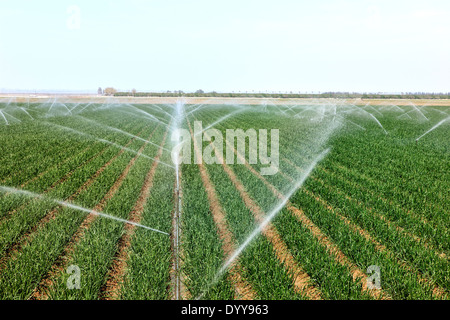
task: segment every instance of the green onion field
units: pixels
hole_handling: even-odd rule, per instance
[[[104,103],[64,103],[54,100],[38,103],[0,102],[0,300],[85,299],[89,300],[106,299],[225,299],[336,300],[359,299],[450,299],[450,106],[418,106],[408,102],[403,105],[354,105],[332,99],[313,104],[274,103],[262,99],[260,104],[194,104],[181,100],[175,104],[118,103],[112,100]],[[174,163],[175,132],[183,130],[189,141],[183,155],[190,149],[191,163]],[[249,136],[243,143],[244,148],[226,132],[230,129],[255,130],[259,143],[252,147]],[[267,158],[274,155],[275,142],[271,138],[277,128],[279,133],[279,153],[274,174],[261,174],[270,164],[260,148],[267,148]],[[195,162],[193,158],[202,153],[212,156],[215,163]],[[260,128],[268,131],[266,146],[261,143]],[[201,121],[203,132],[195,132]],[[257,161],[249,161],[254,153]]]

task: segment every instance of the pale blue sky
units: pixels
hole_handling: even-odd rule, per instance
[[[94,90],[98,87],[112,86],[124,90],[175,90],[194,91],[198,89],[222,91],[357,91],[361,92],[450,91],[450,0],[407,1],[329,0],[318,1],[282,0],[199,0],[51,1],[0,0],[0,88],[17,89],[41,89]],[[72,4],[80,9],[79,29],[73,11],[68,10]]]

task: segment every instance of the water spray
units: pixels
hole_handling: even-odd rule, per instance
[[[29,197],[42,199],[46,199],[59,204],[66,207],[80,211],[96,215],[102,217],[129,224],[146,229],[152,231],[166,235],[169,235],[169,233],[140,224],[111,215],[82,207],[68,202],[55,199],[38,194],[30,191],[17,189],[5,186],[0,186],[0,191],[14,194],[18,194]]]
[[[447,121],[450,120],[450,117],[448,117],[444,119],[439,122],[434,126],[426,132],[416,139],[416,145],[418,141],[419,140],[426,135],[431,132],[438,128],[440,126]]]
[[[174,269],[175,277],[174,281],[175,293],[175,299],[178,300],[180,299],[181,283],[179,266],[180,262],[179,254],[180,238],[181,205],[180,186],[179,149],[176,145],[172,152],[172,159],[175,165],[176,183],[175,202],[174,225],[173,248],[174,246]],[[173,128],[174,132],[178,132],[184,112],[184,103],[179,100],[175,106],[175,117],[171,117],[175,120],[174,122],[174,127]]]
[[[300,178],[291,189],[283,198],[266,216],[264,220],[257,226],[240,246],[227,260],[219,270],[214,277],[205,290],[196,300],[200,300],[212,286],[217,283],[226,271],[236,260],[240,255],[248,246],[262,231],[281,211],[285,206],[288,202],[290,197],[300,188],[309,176],[318,163],[327,155],[330,150],[331,149],[327,149],[320,154],[313,160],[309,166],[305,171]]]
[[[19,108],[24,112],[33,120],[35,119],[27,112],[25,108],[21,107]]]
[[[82,116],[76,116],[83,119],[84,120],[92,123],[107,129],[111,131],[117,132],[136,139],[153,145],[159,147],[161,147],[159,145],[150,141],[140,137],[127,132],[120,129],[103,124],[91,119],[86,118]],[[171,151],[166,148],[162,147],[161,148],[166,151]]]
[[[368,113],[378,124],[384,131],[387,136],[388,133],[377,118],[372,114],[370,113]]]
[[[62,129],[90,138],[100,142],[105,143],[134,154],[138,154],[138,155],[150,160],[155,161],[161,164],[169,167],[174,169],[175,167],[171,165],[161,161],[154,158],[138,152],[134,150],[111,141],[93,136],[93,135],[82,132],[72,128],[52,123],[48,122],[43,122],[46,124],[52,125]]]
[[[0,114],[1,114],[7,126],[8,124],[9,126],[9,123],[6,118],[2,110],[0,110]]]

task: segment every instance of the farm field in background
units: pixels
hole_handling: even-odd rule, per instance
[[[75,103],[52,100],[40,103],[13,101],[0,103],[0,299],[450,299],[450,106],[382,105],[356,105],[337,100],[316,104],[273,103],[261,99],[258,104],[191,104],[181,100],[173,104],[134,104],[112,99],[104,103]],[[252,151],[259,155],[261,144],[254,151],[248,140],[243,153],[236,141],[228,139],[227,129],[279,129],[279,166],[275,175],[262,175],[260,171],[268,166],[263,156],[257,163],[249,163]],[[228,148],[234,157],[234,164],[174,164],[171,153],[176,143],[172,139],[175,129],[184,129],[191,135],[191,157],[206,150],[220,159]],[[201,121],[203,129],[215,129],[224,136],[220,148],[208,141],[208,135],[195,136],[196,121]],[[379,270],[380,288],[371,288],[367,283]],[[74,274],[79,271],[79,287],[72,288]]]

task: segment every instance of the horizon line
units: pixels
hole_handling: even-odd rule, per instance
[[[450,92],[436,91],[356,91],[332,91],[328,90],[322,91],[294,91],[290,90],[284,91],[272,91],[266,90],[262,91],[254,90],[244,90],[222,91],[217,90],[207,91],[202,90],[203,92],[198,94],[208,94],[212,93],[227,94],[286,94],[290,95],[303,94],[311,94],[315,95],[326,94],[368,94],[391,95],[406,95],[410,94],[429,95],[439,94],[450,95]],[[98,90],[88,89],[82,89],[78,90],[66,89],[16,89],[0,88],[0,94],[41,94],[64,95],[78,94],[87,95],[105,95],[103,94],[98,94]],[[199,89],[195,91],[173,90],[136,90],[136,93],[181,93],[192,94],[197,93]],[[113,88],[119,93],[132,92],[133,89],[125,89],[127,90]],[[104,87],[103,89],[111,87]]]

